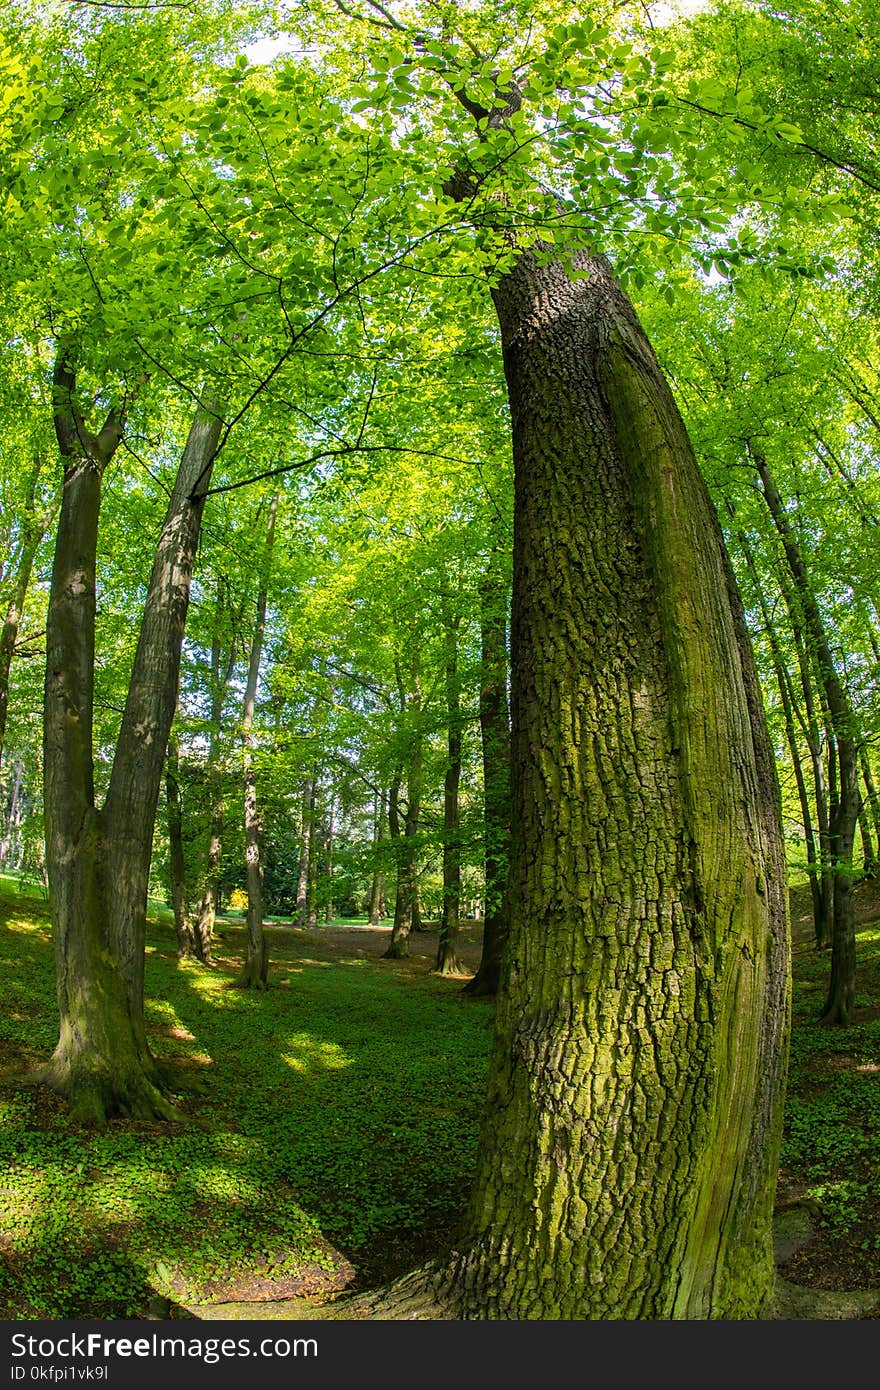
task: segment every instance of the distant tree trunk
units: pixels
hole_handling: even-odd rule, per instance
[[[244,792],[244,819],[247,897],[247,947],[245,963],[237,982],[240,988],[267,989],[268,955],[263,926],[262,887],[263,874],[262,855],[262,828],[257,803],[256,768],[256,740],[253,729],[256,700],[265,629],[268,589],[278,504],[278,494],[274,494],[270,502],[264,549],[262,570],[244,699],[242,719],[242,745]]]
[[[308,895],[311,833],[314,819],[315,809],[316,774],[313,773],[304,783],[301,806],[301,826],[299,842],[299,858],[296,893],[296,919],[300,926],[306,926],[308,918]]]
[[[874,781],[869,759],[864,744],[861,744],[859,752],[859,758],[863,781],[867,799],[867,804],[870,811],[878,852],[880,852],[880,801]]]
[[[421,903],[418,865],[416,856],[414,856],[411,866],[410,917],[410,932],[421,932],[425,930],[422,914]]]
[[[481,959],[475,976],[465,987],[465,991],[476,996],[489,996],[497,994],[507,930],[508,907],[506,900],[510,831],[510,729],[508,691],[507,618],[507,591],[501,579],[497,558],[490,558],[481,587],[480,621],[481,625],[481,663],[479,705],[484,793],[484,895],[485,903]]]
[[[166,807],[170,863],[169,868],[171,901],[177,935],[179,959],[192,959],[198,955],[194,926],[189,910],[186,886],[186,873],[182,829],[181,800],[179,782],[179,747],[177,737],[173,729],[168,740],[165,777]]]
[[[797,736],[794,693],[790,676],[758,573],[751,547],[745,534],[739,531],[738,542],[746,562],[756,598],[760,607],[764,630],[770,647],[771,658],[782,707],[787,740],[799,798],[808,864],[807,871],[811,894],[815,940],[820,946],[830,926],[827,895],[824,891],[820,874],[820,852],[817,847],[809,798],[801,760],[801,751]]]
[[[752,1319],[768,1315],[775,1289],[771,1220],[784,1095],[788,1014],[787,900],[778,790],[755,669],[740,604],[715,515],[675,404],[635,314],[601,258],[577,255],[578,279],[526,252],[492,290],[499,316],[512,419],[516,504],[512,628],[512,818],[510,928],[471,1213],[453,1254],[382,1294],[379,1314],[513,1320]]]
[[[211,704],[207,771],[210,800],[210,830],[203,888],[197,912],[195,932],[197,954],[205,964],[213,965],[212,950],[215,921],[219,906],[219,885],[225,824],[225,798],[224,771],[221,753],[223,742],[222,728],[225,700],[235,661],[235,643],[231,643],[224,677],[223,668],[223,638],[222,629],[225,607],[222,591],[218,592],[211,648],[210,679]]]
[[[459,821],[459,792],[462,762],[461,706],[458,664],[458,620],[447,612],[444,616],[446,644],[447,764],[444,783],[443,878],[443,902],[440,922],[435,972],[441,975],[458,975],[463,972],[458,955],[461,907],[461,855]]]
[[[328,896],[325,908],[325,919],[327,923],[332,922],[334,914],[334,906],[332,894],[333,876],[334,821],[334,797],[332,791],[329,804],[325,844],[325,873],[328,885]]]
[[[2,840],[0,840],[0,869],[5,869],[9,860],[16,832],[22,823],[22,815],[24,764],[19,758],[15,764],[15,770],[12,787],[8,804],[8,811]]]
[[[402,777],[402,772],[398,770],[393,777],[389,788],[388,807],[388,823],[396,870],[395,908],[390,942],[383,958],[398,959],[409,955],[410,913],[409,888],[404,857],[404,845],[400,819],[399,800]]]
[[[412,744],[407,772],[407,794],[403,836],[404,869],[410,932],[421,932],[423,928],[419,896],[418,839],[421,811],[423,764],[423,743],[420,731]],[[420,695],[413,700],[413,708],[420,711]]]
[[[317,926],[317,812],[315,808],[317,803],[318,779],[316,772],[313,808],[309,826],[307,868],[306,907],[306,921],[309,926]]]
[[[147,896],[153,827],[166,749],[176,701],[180,655],[192,573],[205,497],[222,422],[216,415],[200,408],[192,425],[156,547],[130,683],[104,806],[99,812],[94,801],[92,726],[95,647],[95,563],[103,473],[122,436],[122,419],[113,411],[98,434],[90,433],[76,401],[74,372],[62,352],[54,370],[55,427],[65,466],[65,482],[58,527],[48,613],[44,740],[46,834],[60,1017],[60,1042],[40,1078],[64,1094],[77,1121],[101,1123],[111,1114],[171,1118],[175,1113],[164,1093],[164,1079],[147,1045],[143,1010],[143,978]]]
[[[376,798],[373,845],[374,860],[369,903],[369,925],[378,925],[384,914],[384,892],[383,877],[379,858],[383,836],[386,813],[386,793],[384,789]]]
[[[829,827],[830,850],[833,876],[833,914],[831,976],[821,1021],[846,1027],[850,1018],[855,990],[855,922],[852,898],[853,877],[853,845],[859,805],[858,768],[858,739],[854,712],[835,665],[823,621],[796,538],[765,457],[754,449],[750,451],[760,480],[762,492],[782,546],[800,604],[821,695],[830,727],[828,742],[834,741],[836,756],[828,761],[836,773]]]
[[[867,878],[876,878],[878,865],[876,852],[872,837],[866,798],[860,798],[858,821],[862,845],[863,863],[863,872]]]
[[[43,459],[37,455],[29,479],[21,526],[20,542],[11,585],[11,590],[0,636],[0,767],[2,763],[8,714],[9,682],[12,662],[36,553],[49,525],[50,516],[39,514],[37,504],[37,490]]]

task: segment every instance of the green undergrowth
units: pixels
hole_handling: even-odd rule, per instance
[[[173,1125],[114,1120],[99,1134],[70,1125],[62,1102],[44,1090],[20,1085],[15,1074],[50,1055],[58,1030],[50,933],[45,905],[0,886],[0,1316],[11,1318],[138,1317],[161,1299],[170,1299],[172,1316],[187,1303],[229,1296],[260,1279],[291,1292],[319,1290],[352,1280],[348,1260],[363,1283],[428,1248],[453,1228],[470,1185],[491,1034],[491,1006],[462,997],[460,982],[398,975],[389,962],[313,959],[303,936],[277,929],[271,935],[271,989],[264,995],[233,989],[243,934],[228,923],[221,934],[219,969],[176,962],[171,925],[152,920],[147,951],[147,1018],[154,1052],[174,1069],[183,1123]]]
[[[832,1271],[836,1261],[842,1288],[848,1273],[850,1287],[880,1287],[880,921],[863,924],[857,935],[857,991],[851,1026],[832,1029],[817,1022],[828,985],[829,953],[802,942],[794,955],[793,1030],[782,1159],[786,1190],[809,1201],[821,1234],[814,1260],[827,1287],[834,1287]],[[863,883],[858,892],[864,915],[871,916],[878,891],[874,884]]]
[[[278,1293],[300,1294],[381,1280],[405,1268],[452,1236],[470,1188],[491,1035],[491,1005],[463,997],[459,982],[440,980],[411,966],[353,957],[343,959],[316,934],[270,929],[271,989],[264,995],[234,989],[244,942],[239,923],[221,923],[218,970],[176,962],[171,918],[162,910],[151,919],[147,953],[147,1017],[154,1051],[174,1072],[182,1122],[173,1125],[115,1120],[100,1134],[71,1125],[61,1100],[18,1079],[51,1053],[58,1031],[48,911],[38,890],[0,881],[0,1318],[135,1318],[158,1308],[164,1316],[185,1316],[187,1304],[259,1295],[269,1285]],[[795,954],[792,1053],[780,1189],[809,1200],[819,1227],[818,1254],[798,1278],[831,1287],[880,1287],[880,923],[867,922],[858,936],[859,990],[853,1026],[830,1030],[815,1022],[827,984],[828,955],[801,943]]]

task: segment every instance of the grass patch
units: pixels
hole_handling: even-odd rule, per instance
[[[7,1064],[0,1079],[0,1316],[8,1318],[140,1317],[160,1295],[179,1305],[247,1287],[306,1293],[350,1281],[355,1268],[363,1283],[413,1260],[452,1230],[470,1186],[491,1034],[489,1005],[464,999],[454,982],[397,977],[388,962],[311,959],[304,936],[272,931],[272,987],[265,996],[232,989],[244,943],[240,928],[223,923],[219,969],[177,963],[170,924],[151,920],[146,963],[148,1028],[156,1055],[180,1068],[183,1124],[171,1126],[119,1120],[98,1135],[69,1124],[63,1105],[42,1091],[21,1090],[11,1072],[48,1056],[58,1035],[49,923],[44,905],[0,887],[0,1041]]]

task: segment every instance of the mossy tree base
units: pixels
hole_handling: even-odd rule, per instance
[[[68,1052],[59,1048],[49,1062],[33,1075],[33,1084],[46,1086],[62,1096],[68,1105],[71,1120],[75,1123],[103,1129],[111,1118],[171,1121],[181,1122],[182,1117],[166,1094],[159,1069],[153,1066],[148,1073],[137,1059],[123,1064],[118,1057],[107,1059],[92,1051]]]
[[[392,941],[388,948],[382,955],[381,959],[395,960],[408,958],[410,954],[408,942],[405,938],[404,940]]]

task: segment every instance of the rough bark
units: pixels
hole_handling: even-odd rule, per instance
[[[163,1091],[163,1079],[146,1041],[143,1010],[143,973],[147,891],[153,827],[165,753],[175,705],[181,644],[200,522],[221,422],[215,416],[200,410],[193,422],[156,548],[129,688],[104,808],[99,811],[94,800],[92,728],[94,666],[95,560],[103,472],[121,438],[122,420],[112,412],[99,434],[90,433],[76,404],[74,372],[62,354],[55,368],[55,425],[65,469],[48,611],[44,738],[46,833],[60,1021],[59,1044],[40,1078],[66,1095],[75,1118],[102,1124],[110,1114],[171,1117],[174,1113]]]
[[[186,870],[182,828],[182,807],[179,780],[179,746],[176,734],[172,729],[168,742],[165,776],[166,811],[169,846],[169,872],[171,901],[178,943],[177,952],[179,959],[192,959],[198,956],[194,925],[189,910],[186,882]]]
[[[507,622],[507,593],[500,576],[498,562],[494,559],[488,564],[481,590],[481,668],[479,707],[484,794],[484,915],[481,957],[475,977],[464,987],[467,993],[480,997],[496,995],[500,984],[502,960],[507,931],[507,892],[510,827],[510,730],[508,688]]]
[[[516,492],[512,629],[512,817],[510,929],[476,1181],[469,1220],[457,1253],[408,1283],[410,1316],[519,1319],[752,1319],[768,1313],[774,1286],[771,1215],[780,1136],[788,1022],[788,921],[778,790],[752,654],[720,530],[674,402],[634,313],[601,259],[578,257],[578,279],[525,253],[495,289],[512,415]]]
[[[262,860],[262,829],[257,803],[256,766],[256,742],[253,727],[260,668],[265,630],[269,576],[279,497],[275,493],[270,502],[264,549],[262,572],[244,698],[242,718],[242,755],[243,761],[246,880],[248,902],[246,923],[247,945],[245,964],[237,982],[239,987],[266,990],[268,982],[268,953],[263,927],[262,890],[263,873]]]

